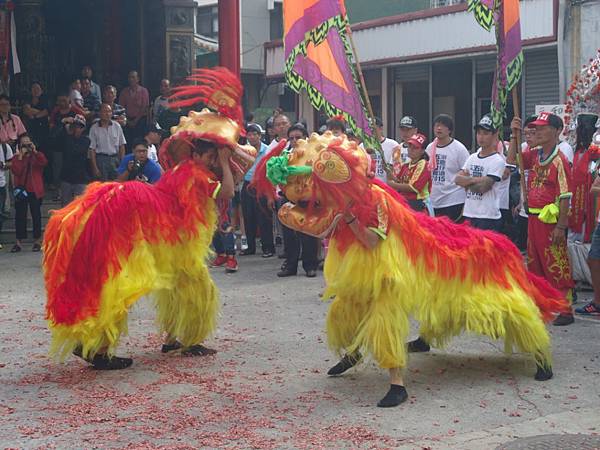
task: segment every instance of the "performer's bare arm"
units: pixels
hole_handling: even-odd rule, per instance
[[[559,207],[559,216],[558,221],[552,233],[551,237],[553,245],[563,244],[566,239],[566,231],[568,224],[568,215],[570,207],[570,198],[564,198],[560,200]]]
[[[344,220],[356,237],[363,245],[369,249],[374,249],[379,242],[380,238],[375,232],[370,230],[359,222],[357,218],[353,214],[346,210],[342,219]]]
[[[229,162],[229,158],[231,157],[231,150],[227,148],[220,148],[218,151],[218,160],[222,170],[223,176],[221,183],[221,188],[216,198],[223,199],[231,199],[234,195],[234,181]]]
[[[522,127],[522,120],[518,117],[514,117],[511,123],[511,129],[512,137],[510,141],[506,163],[513,166],[517,164],[517,143],[516,136],[520,135]]]

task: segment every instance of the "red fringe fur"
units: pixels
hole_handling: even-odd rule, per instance
[[[43,263],[48,297],[47,318],[58,324],[71,325],[96,314],[99,308],[100,293],[105,282],[120,270],[121,266],[138,242],[143,241],[153,244],[163,242],[174,244],[198,235],[198,224],[205,224],[205,213],[211,192],[208,180],[215,177],[205,167],[189,161],[164,174],[160,181],[154,186],[139,182],[117,183],[92,183],[84,194],[64,208],[53,213],[45,233],[45,250]]]
[[[186,79],[193,84],[177,87],[173,89],[173,94],[170,98],[170,107],[175,108],[179,107],[184,108],[202,104],[215,111],[230,118],[239,124],[243,130],[243,114],[241,106],[241,102],[243,93],[243,87],[238,77],[228,69],[223,67],[216,67],[211,69],[195,69],[192,74]]]
[[[311,198],[327,205],[352,205],[351,210],[361,223],[374,223],[376,218],[375,204],[386,199],[389,209],[390,232],[398,229],[409,257],[415,264],[422,260],[431,274],[445,279],[458,278],[462,280],[470,279],[474,283],[495,283],[509,290],[514,282],[534,300],[546,321],[553,319],[553,314],[570,311],[570,305],[564,297],[545,280],[527,271],[521,254],[511,241],[501,234],[476,229],[466,224],[455,224],[445,217],[433,218],[425,214],[413,212],[401,195],[379,180],[368,178],[360,165],[360,160],[339,145],[339,141],[334,141],[328,149],[337,153],[347,162],[351,170],[352,178],[348,183],[337,184],[324,182],[313,175],[312,180],[315,186]],[[268,157],[263,158],[255,173],[253,183],[263,196],[275,191],[266,178],[266,164],[270,156],[280,155],[282,148],[278,148],[278,152],[273,151]],[[356,238],[348,226],[341,222],[335,232],[335,238],[341,251],[356,243]]]
[[[433,218],[423,213],[416,213],[410,210],[400,195],[381,182],[373,182],[384,191],[379,194],[386,198],[389,208],[391,233],[394,228],[400,231],[408,255],[413,262],[423,261],[432,276],[438,276],[444,279],[457,278],[464,280],[469,279],[472,283],[483,284],[494,283],[506,289],[512,289],[514,282],[528,295],[533,298],[541,313],[544,320],[551,321],[556,313],[565,313],[570,311],[570,305],[561,293],[552,287],[546,280],[527,271],[521,254],[511,241],[503,235],[495,232],[476,229],[466,224],[456,224],[445,217]],[[345,224],[340,224],[340,233],[335,239],[352,240],[351,231]]]

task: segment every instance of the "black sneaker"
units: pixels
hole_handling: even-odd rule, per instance
[[[208,348],[202,345],[198,344],[199,345],[193,345],[183,350],[182,353],[183,355],[194,356],[209,356],[214,355],[218,352],[216,350]]]
[[[578,308],[575,309],[575,313],[580,314],[578,315],[596,316],[600,316],[600,306],[599,306],[592,301],[582,307]]]
[[[280,277],[285,277],[296,276],[298,272],[282,268],[282,270],[277,273],[277,276]]]
[[[121,370],[127,368],[131,366],[133,362],[131,358],[126,358],[114,356],[110,357],[104,354],[97,354],[90,361],[94,369],[99,370]]]
[[[574,316],[571,314],[559,314],[556,318],[553,323],[554,326],[566,326],[572,324],[574,321]]]
[[[306,271],[306,277],[310,278],[314,278],[317,275],[316,270],[312,269]]]
[[[163,344],[161,350],[162,353],[168,353],[177,350],[181,349],[182,347],[181,343],[177,341],[173,343],[167,344]]]
[[[356,365],[360,361],[362,356],[357,352],[351,355],[349,354],[344,355],[344,356],[336,365],[329,369],[330,370],[326,373],[331,376],[335,376],[340,375]]]
[[[404,386],[391,384],[388,392],[377,404],[378,407],[394,407],[399,405],[404,402],[408,399],[408,395],[406,390]]]
[[[270,258],[274,256],[274,253],[269,251],[268,252],[264,252],[262,255],[263,258]]]
[[[429,352],[430,350],[430,345],[424,340],[420,337],[416,338],[418,339],[408,342],[408,353]]]
[[[548,365],[544,364],[536,363],[537,370],[534,379],[538,381],[545,381],[551,379],[553,376],[552,367]]]

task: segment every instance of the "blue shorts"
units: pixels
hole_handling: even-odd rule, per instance
[[[592,237],[591,247],[587,258],[600,260],[600,225],[597,224],[597,225],[593,234]]]

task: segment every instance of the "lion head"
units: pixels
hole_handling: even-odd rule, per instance
[[[360,209],[360,204],[370,192],[370,181],[367,175],[369,160],[367,153],[344,135],[336,137],[330,131],[320,135],[314,133],[306,140],[299,140],[293,150],[284,150],[284,145],[263,159],[255,177],[265,177],[274,186],[278,186],[288,201],[279,211],[278,216],[282,223],[291,228],[316,237],[324,237],[330,234],[335,227],[344,210],[349,208]],[[262,183],[257,179],[255,185],[259,191]],[[263,188],[261,193],[269,195]]]

